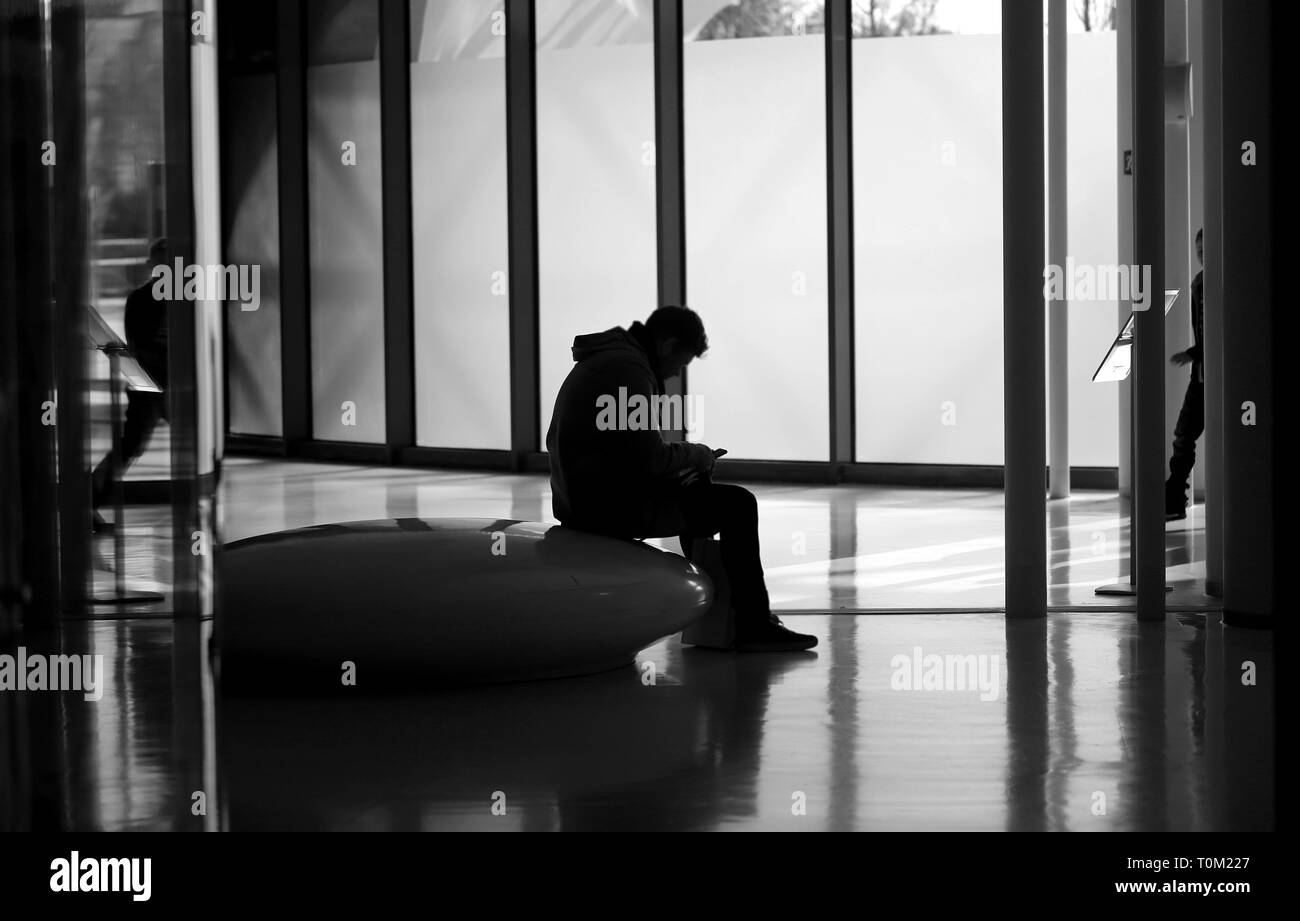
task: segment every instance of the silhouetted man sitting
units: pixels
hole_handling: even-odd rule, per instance
[[[707,340],[700,316],[685,307],[662,307],[645,322],[576,337],[572,349],[575,365],[559,390],[548,435],[554,515],[566,526],[627,539],[678,536],[688,557],[692,539],[720,534],[721,555],[731,590],[736,623],[736,650],[746,652],[803,650],[816,646],[817,638],[791,632],[772,614],[760,558],[757,505],[754,495],[743,487],[711,482],[716,453],[704,444],[665,441],[658,424],[664,383],[707,350]]]

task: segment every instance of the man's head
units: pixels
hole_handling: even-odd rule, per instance
[[[1195,238],[1195,250],[1198,263],[1203,266],[1203,229],[1199,229]]]
[[[675,376],[695,358],[704,354],[708,347],[707,337],[700,317],[691,309],[680,306],[664,306],[653,312],[644,325],[653,341],[658,373],[665,379]]]

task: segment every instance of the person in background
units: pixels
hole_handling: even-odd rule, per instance
[[[154,267],[167,265],[167,241],[160,238],[151,245],[149,253],[149,279],[130,293],[126,301],[124,322],[127,348],[143,369],[164,392],[152,393],[129,390],[119,454],[115,456],[111,448],[92,473],[92,498],[96,531],[109,531],[115,526],[104,519],[100,510],[109,500],[114,482],[119,480],[144,451],[159,422],[167,417],[168,347],[166,301],[155,297]],[[111,425],[117,425],[119,420],[113,419]]]
[[[1171,363],[1180,366],[1191,364],[1190,379],[1176,425],[1170,467],[1170,475],[1166,483],[1166,520],[1186,519],[1188,505],[1187,490],[1195,459],[1196,442],[1204,430],[1204,375],[1203,268],[1198,271],[1191,284],[1191,321],[1194,340],[1192,347],[1171,356]],[[1198,265],[1203,266],[1203,230],[1198,230],[1195,239],[1195,249]]]

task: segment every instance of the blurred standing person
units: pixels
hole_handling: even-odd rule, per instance
[[[168,349],[166,300],[156,297],[153,272],[156,267],[167,265],[167,241],[161,238],[151,244],[149,255],[149,279],[130,293],[125,306],[126,347],[146,373],[152,378],[162,392],[153,393],[128,390],[119,454],[115,455],[112,447],[92,473],[92,494],[96,531],[109,530],[118,523],[110,525],[99,511],[109,500],[113,484],[120,479],[145,450],[159,422],[167,419]],[[117,427],[119,420],[113,419],[110,424]]]
[[[1194,340],[1192,347],[1171,356],[1170,362],[1178,366],[1191,365],[1190,379],[1176,426],[1170,465],[1170,475],[1166,483],[1166,519],[1170,521],[1185,519],[1187,514],[1189,479],[1194,465],[1196,442],[1204,430],[1204,333],[1203,268],[1196,275],[1191,284],[1191,318]],[[1195,240],[1195,248],[1198,264],[1203,266],[1203,230],[1198,230]]]

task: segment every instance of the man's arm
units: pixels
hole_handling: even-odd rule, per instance
[[[618,441],[618,453],[642,473],[653,478],[665,478],[679,475],[691,470],[711,470],[715,459],[712,450],[706,445],[688,442],[667,442],[661,431],[648,426],[653,417],[647,412],[647,428],[603,433]],[[655,407],[654,382],[650,375],[637,373],[637,368],[626,374],[621,368],[608,376],[609,386],[603,392],[617,399],[620,387],[627,387],[629,402],[634,395],[644,396],[648,407]]]
[[[1203,276],[1199,272],[1192,285],[1192,322],[1194,338],[1194,345],[1187,351],[1193,361],[1199,362],[1203,360]]]

